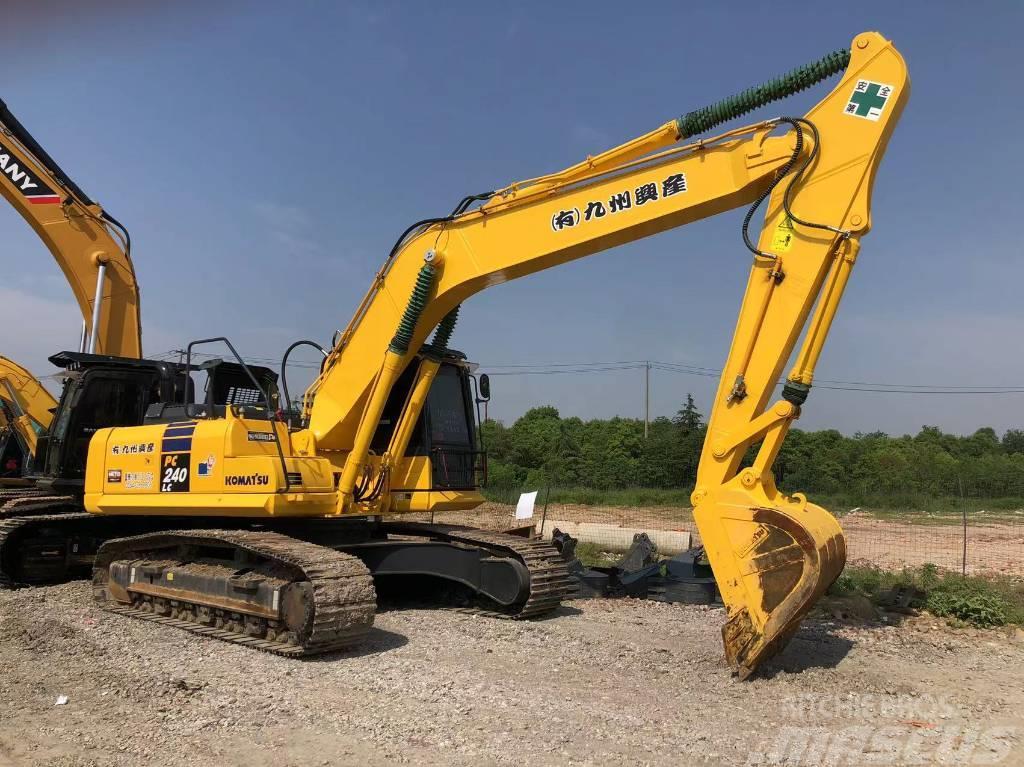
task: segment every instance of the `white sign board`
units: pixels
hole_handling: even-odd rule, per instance
[[[533,518],[534,508],[538,492],[535,491],[521,494],[516,507],[515,519],[520,520]]]

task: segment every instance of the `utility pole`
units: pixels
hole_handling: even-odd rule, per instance
[[[650,361],[645,361],[645,383],[644,406],[644,438],[647,439],[649,431],[649,393],[650,371]]]

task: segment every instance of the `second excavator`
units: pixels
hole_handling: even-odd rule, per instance
[[[223,404],[190,402],[188,360],[178,396],[150,406],[143,426],[98,429],[89,439],[83,502],[87,512],[25,525],[0,542],[0,564],[14,581],[42,563],[11,542],[22,535],[67,556],[79,537],[106,538],[92,562],[94,597],[109,610],[280,654],[307,655],[350,644],[365,634],[373,622],[376,583],[452,584],[481,608],[519,618],[542,614],[560,604],[568,574],[548,543],[469,528],[401,521],[406,512],[475,508],[481,501],[477,473],[482,459],[473,413],[473,380],[464,357],[447,347],[464,300],[491,286],[742,206],[750,206],[742,224],[742,241],[753,256],[746,292],[710,421],[693,494],[694,515],[727,609],[723,636],[727,658],[743,678],[788,640],[809,608],[841,572],[846,558],[843,534],[835,517],[798,494],[779,491],[770,470],[786,434],[809,396],[816,364],[870,221],[870,194],[877,168],[910,91],[906,67],[895,46],[876,33],[863,33],[848,48],[717,104],[688,114],[564,171],[463,198],[451,213],[415,222],[401,234],[347,328],[325,354],[321,373],[302,398],[300,412],[276,407],[268,388],[237,359],[249,382],[247,398]],[[726,121],[842,72],[839,85],[803,117],[779,117],[697,139]],[[777,402],[771,398],[802,333],[802,340]],[[117,539],[105,531],[133,523],[150,529]],[[763,203],[766,222],[755,241],[748,224]],[[753,463],[744,466],[743,456],[758,444]]]
[[[0,355],[0,417],[2,421],[0,436],[4,443],[0,455],[0,467],[6,468],[9,461],[16,461],[18,468],[12,472],[4,471],[5,480],[11,477],[20,478],[29,467],[36,452],[40,436],[48,431],[57,403],[41,382],[26,369],[12,360]],[[0,501],[4,496],[0,490]]]

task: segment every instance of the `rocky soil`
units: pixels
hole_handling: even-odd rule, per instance
[[[102,612],[92,606],[86,583],[0,593],[0,765],[189,765],[219,765],[450,764],[609,765],[1024,764],[1024,632],[951,629],[933,618],[889,616],[886,623],[849,624],[822,618],[808,620],[789,647],[756,679],[739,683],[720,658],[722,610],[627,600],[572,602],[548,620],[520,623],[425,608],[380,613],[370,640],[357,650],[305,661],[285,659]]]

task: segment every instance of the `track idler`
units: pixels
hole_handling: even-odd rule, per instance
[[[823,508],[807,502],[803,496],[786,497],[771,485],[762,485],[749,469],[698,502],[693,512],[729,617],[722,631],[726,658],[742,680],[749,676],[759,664],[781,650],[796,631],[801,620],[841,573],[847,559],[844,535],[836,518]]]

